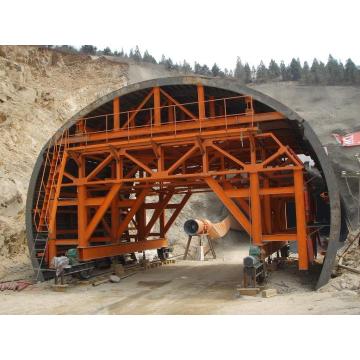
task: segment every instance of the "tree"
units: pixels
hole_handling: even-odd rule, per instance
[[[80,52],[91,55],[95,55],[97,50],[97,48],[95,46],[91,45],[82,45],[80,51]]]
[[[164,64],[166,69],[169,70],[173,70],[175,68],[173,62],[171,58],[170,57],[166,59],[165,58]]]
[[[279,78],[281,74],[280,72],[280,68],[278,64],[277,64],[275,60],[271,59],[270,64],[269,62],[268,76],[270,80],[274,80]]]
[[[236,65],[234,71],[234,78],[238,80],[243,83],[245,83],[245,74],[244,67],[241,61],[240,57],[237,57]]]
[[[342,63],[340,63],[330,54],[328,58],[328,62],[327,62],[326,66],[327,84],[333,85],[342,83],[344,79],[344,68]]]
[[[52,45],[47,47],[56,48],[54,49],[70,53],[77,53],[79,52],[74,46],[70,45],[58,45],[54,46]]]
[[[267,81],[268,79],[268,70],[264,64],[262,60],[257,68],[256,73],[256,82],[261,83],[263,83]]]
[[[199,63],[195,62],[194,65],[194,73],[197,74],[201,74],[202,67],[201,66]]]
[[[280,66],[280,70],[281,80],[283,81],[287,81],[291,80],[290,69],[285,65],[284,61],[281,61]]]
[[[311,84],[313,81],[312,76],[311,74],[309,65],[307,61],[305,61],[302,70],[301,77],[301,81],[305,84]]]
[[[215,62],[211,69],[212,76],[216,77],[220,75],[220,71],[221,71],[219,67]]]
[[[185,73],[186,74],[193,72],[191,65],[185,60],[184,60],[182,65],[181,67],[181,71]]]
[[[140,51],[138,45],[136,45],[135,49],[132,55],[132,57],[136,62],[140,62],[142,60],[142,56]]]
[[[201,74],[205,76],[211,76],[212,74],[212,73],[209,67],[205,64],[201,67]]]
[[[248,63],[246,63],[244,67],[245,78],[244,80],[246,84],[251,83],[252,81],[252,72]]]
[[[300,80],[301,76],[301,72],[302,70],[300,60],[298,59],[293,58],[290,64],[290,68],[291,80],[296,81]]]
[[[146,62],[157,64],[157,62],[155,58],[147,51],[149,50],[145,50],[144,54],[143,55],[143,61]]]
[[[322,62],[317,62],[319,61],[315,58],[310,69],[311,75],[312,75],[312,79],[314,84],[326,84],[327,78],[325,64]]]
[[[345,83],[353,85],[359,82],[360,78],[360,70],[358,70],[354,62],[349,58],[346,62],[344,72],[344,77]]]
[[[166,62],[166,58],[164,54],[163,53],[160,61],[159,64],[165,65]]]
[[[107,48],[104,48],[102,52],[103,54],[103,55],[107,56],[108,55],[112,55],[112,51],[111,51],[110,47],[105,47]]]

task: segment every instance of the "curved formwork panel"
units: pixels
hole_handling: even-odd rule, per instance
[[[80,263],[151,249],[167,248],[166,234],[192,194],[200,192],[214,192],[245,231],[250,235],[253,245],[259,246],[265,258],[293,241],[297,245],[299,270],[307,270],[314,260],[320,247],[326,254],[318,286],[325,284],[330,276],[339,242],[341,223],[341,209],[336,180],[330,163],[318,139],[306,121],[282,104],[252,89],[229,80],[187,76],[152,80],[124,87],[92,103],[67,122],[44,147],[35,165],[29,188],[26,217],[28,243],[34,267],[42,271],[50,268],[52,257],[64,255],[71,249],[76,249]]]

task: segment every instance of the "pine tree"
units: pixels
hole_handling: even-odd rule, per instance
[[[332,85],[339,84],[343,82],[344,76],[344,71],[343,64],[338,62],[332,55],[329,55],[327,64],[326,65],[327,84]]]
[[[317,62],[319,61],[315,58],[313,61],[310,71],[312,75],[312,77],[314,84],[320,84],[322,85],[327,83],[327,76],[325,64],[322,62]]]
[[[79,52],[74,46],[70,45],[54,45],[56,46],[50,45],[50,48],[54,48],[54,49],[70,53],[77,53]]]
[[[157,62],[155,58],[147,51],[149,50],[145,50],[144,54],[143,55],[143,61],[146,62],[157,64]]]
[[[165,65],[166,63],[166,58],[164,54],[163,53],[160,61],[159,64]]]
[[[102,52],[103,54],[103,55],[107,56],[108,55],[112,55],[112,51],[111,51],[110,47],[105,47],[107,48],[104,48]]]
[[[266,67],[263,62],[262,60],[257,68],[256,73],[256,82],[261,83],[263,83],[267,81],[268,79],[268,71]]]
[[[281,74],[279,65],[277,64],[275,60],[271,59],[270,64],[269,62],[268,76],[270,80],[272,80],[279,79],[279,78]]]
[[[305,84],[311,84],[312,82],[312,76],[311,74],[309,65],[307,61],[305,61],[302,70],[301,77],[301,81]]]
[[[238,80],[243,83],[245,83],[245,74],[244,67],[241,61],[240,57],[237,57],[236,65],[234,71],[234,78]]]
[[[186,74],[191,73],[193,71],[191,65],[185,60],[184,59],[182,66],[181,65],[181,70]]]
[[[136,62],[140,62],[142,60],[142,56],[140,51],[138,45],[136,45],[135,50],[132,57]]]
[[[247,84],[252,82],[252,73],[250,67],[248,63],[246,63],[244,67],[245,79],[245,83]]]
[[[301,72],[302,70],[300,60],[298,59],[293,58],[290,64],[290,69],[291,79],[292,81],[296,81],[300,80],[301,76]]]
[[[95,46],[91,45],[82,45],[80,51],[80,52],[91,55],[95,55],[97,50],[97,48]]]
[[[174,64],[171,58],[170,57],[166,59],[164,63],[165,66],[167,70],[174,70],[175,66],[174,68]]]
[[[286,66],[283,60],[282,60],[280,64],[280,70],[281,80],[283,81],[287,81],[291,80],[290,72],[289,67]]]
[[[211,69],[212,76],[216,77],[220,75],[220,71],[221,71],[219,67],[215,62]]]
[[[347,84],[355,85],[356,84],[360,82],[360,70],[358,69],[357,68],[354,62],[349,58],[350,59],[347,59],[345,66],[344,75],[344,79]]]

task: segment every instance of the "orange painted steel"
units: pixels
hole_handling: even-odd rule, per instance
[[[164,88],[156,87],[149,89],[137,105],[127,106],[126,100],[115,96],[112,103],[113,113],[83,117],[71,128],[58,137],[55,143],[50,143],[43,166],[43,171],[34,208],[34,224],[38,232],[48,232],[48,240],[45,262],[49,265],[52,258],[70,247],[77,247],[80,260],[85,261],[167,246],[166,234],[193,193],[213,191],[251,238],[253,244],[261,247],[263,254],[269,255],[291,241],[297,241],[300,269],[307,269],[312,257],[309,247],[307,223],[309,209],[304,198],[306,190],[304,165],[293,150],[284,144],[271,132],[260,132],[258,123],[285,120],[284,116],[276,111],[256,112],[251,96],[235,96],[219,99],[207,94],[201,83],[197,85],[195,103],[181,103]],[[289,228],[286,221],[286,203],[295,201],[296,215],[296,230]]]

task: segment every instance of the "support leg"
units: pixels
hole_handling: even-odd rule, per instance
[[[303,174],[302,170],[294,170],[294,176],[295,198],[296,215],[297,237],[298,252],[299,262],[299,270],[307,270],[308,268],[307,238],[307,233],[305,215],[304,190]]]
[[[190,245],[192,238],[192,237],[193,236],[189,235],[185,251],[183,260],[186,260],[187,258],[187,257],[189,250]]]

